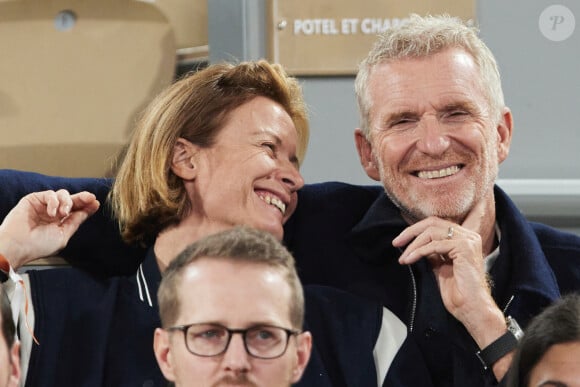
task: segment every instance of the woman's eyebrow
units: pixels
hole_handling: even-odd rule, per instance
[[[568,387],[568,385],[566,383],[558,381],[551,380],[547,380],[538,385],[538,387]]]

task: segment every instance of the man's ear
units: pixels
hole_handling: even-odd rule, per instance
[[[501,163],[508,157],[510,147],[513,133],[513,117],[511,112],[509,108],[504,107],[501,117],[496,127],[498,139],[498,162]]]
[[[296,351],[297,361],[293,370],[292,379],[292,383],[298,382],[301,378],[304,372],[310,358],[312,347],[312,337],[311,333],[306,331],[297,336],[296,345]]]
[[[16,341],[13,345],[10,351],[10,377],[8,386],[15,387],[19,386],[21,377],[20,358],[20,342]]]
[[[194,157],[196,150],[196,146],[187,140],[179,138],[174,146],[171,165],[171,168],[174,174],[185,180],[192,180],[196,177],[197,171],[194,161]]]
[[[175,375],[172,362],[172,355],[170,349],[169,336],[168,332],[160,328],[156,328],[154,334],[154,340],[153,347],[156,359],[161,370],[165,378],[169,381],[175,381]]]
[[[375,159],[372,153],[372,149],[371,145],[369,141],[360,128],[356,128],[354,134],[356,147],[361,165],[369,177],[374,180],[380,181],[380,175],[378,167]]]

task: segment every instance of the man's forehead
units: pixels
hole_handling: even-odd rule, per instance
[[[258,273],[263,273],[269,277],[280,275],[280,270],[262,261],[253,261],[245,259],[224,257],[202,257],[186,265],[182,270],[182,277],[189,280],[202,279],[207,276],[222,273],[227,274],[235,271],[242,275],[246,272]]]
[[[196,260],[183,268],[178,289],[180,293],[184,291],[190,294],[194,291],[205,292],[211,291],[223,294],[231,293],[231,297],[235,297],[242,290],[246,293],[257,293],[261,291],[278,294],[280,296],[290,297],[291,289],[285,271],[278,267],[274,267],[264,262],[209,257]]]
[[[180,323],[211,322],[219,322],[223,324],[230,324],[234,319],[246,325],[251,322],[289,326],[289,306],[291,302],[292,291],[281,271],[263,263],[231,260],[218,258],[202,258],[184,267],[184,271],[178,289],[178,296],[180,300]]]

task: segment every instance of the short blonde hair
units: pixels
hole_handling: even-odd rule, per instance
[[[179,80],[162,92],[145,110],[138,123],[119,168],[109,197],[114,214],[118,220],[123,238],[130,243],[150,243],[158,233],[170,225],[178,222],[189,207],[188,198],[182,181],[170,169],[174,146],[180,137],[202,147],[211,147],[231,111],[258,96],[264,96],[280,104],[290,116],[296,128],[298,136],[297,153],[299,163],[303,161],[309,137],[309,129],[306,108],[300,86],[295,78],[288,76],[281,66],[261,60],[256,62],[228,63],[212,65]]]
[[[364,60],[360,63],[358,72],[355,82],[355,88],[359,109],[361,129],[368,139],[370,128],[370,112],[372,103],[368,91],[368,84],[370,76],[375,66],[382,63],[410,58],[428,57],[449,48],[461,48],[471,55],[479,69],[480,75],[480,82],[488,101],[492,117],[499,119],[501,111],[504,106],[504,97],[502,89],[499,70],[494,56],[490,50],[478,36],[478,30],[456,18],[447,15],[431,16],[423,17],[413,13],[408,20],[399,26],[391,28],[381,34]]]
[[[158,300],[160,316],[163,327],[168,327],[176,323],[180,312],[180,302],[178,290],[186,267],[202,258],[227,260],[233,262],[242,262],[263,265],[279,271],[284,277],[291,290],[291,298],[289,307],[289,317],[293,328],[301,330],[304,322],[304,298],[303,289],[296,271],[294,258],[284,246],[269,233],[253,229],[246,226],[238,226],[231,229],[202,238],[189,246],[172,261],[164,272],[162,280],[158,290]]]

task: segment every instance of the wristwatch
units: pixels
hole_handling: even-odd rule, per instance
[[[508,353],[516,348],[524,333],[515,319],[510,316],[506,317],[507,332],[483,349],[475,353],[483,365],[485,370],[493,366],[493,364]]]

